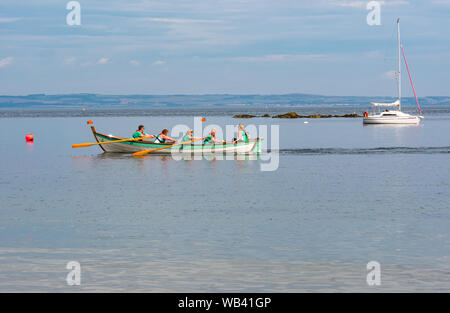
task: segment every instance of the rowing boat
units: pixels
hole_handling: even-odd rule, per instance
[[[118,137],[97,132],[93,126],[91,126],[93,134],[100,147],[104,152],[127,153],[133,153],[146,150],[161,148],[165,146],[169,148],[158,150],[154,152],[150,152],[150,154],[170,154],[175,152],[178,153],[231,153],[242,154],[255,152],[256,153],[261,152],[261,138],[252,139],[247,142],[216,144],[188,144],[170,147],[174,143],[155,143],[152,141],[147,140],[135,141],[124,141],[116,143],[101,144],[102,142],[128,139],[126,138]]]

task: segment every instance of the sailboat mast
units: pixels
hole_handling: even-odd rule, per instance
[[[400,33],[400,20],[399,17],[397,21],[398,35],[398,93],[399,107],[399,111],[401,111],[401,96],[402,98],[401,91],[401,52]]]

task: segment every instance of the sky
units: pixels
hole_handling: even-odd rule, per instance
[[[5,95],[88,93],[116,94],[274,94],[300,93],[343,96],[396,96],[396,84],[392,72],[397,66],[396,18],[400,18],[402,41],[418,96],[450,96],[450,0],[379,0],[381,25],[368,25],[367,16],[371,11],[366,8],[368,1],[301,0],[79,0],[81,8],[81,25],[69,26],[66,19],[70,11],[65,8],[69,0],[0,0],[0,94]],[[412,94],[405,67],[403,67],[403,92],[406,97]]]

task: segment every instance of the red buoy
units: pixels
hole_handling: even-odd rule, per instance
[[[34,135],[30,133],[29,133],[25,136],[26,142],[34,142]]]

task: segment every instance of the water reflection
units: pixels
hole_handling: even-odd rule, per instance
[[[26,149],[28,152],[32,152],[34,149],[34,142],[26,142]]]
[[[375,124],[371,125],[363,124],[363,130],[371,136],[373,140],[380,142],[385,142],[386,145],[390,145],[394,144],[398,146],[403,146],[406,142],[410,141],[417,142],[419,137],[423,135],[423,124],[412,125],[410,124]]]
[[[261,153],[256,154],[215,154],[211,153],[197,154],[187,154],[183,153],[177,154],[175,159],[172,155],[163,154],[151,154],[143,156],[138,157],[134,157],[129,154],[120,153],[104,152],[92,156],[72,157],[73,162],[79,163],[84,162],[95,160],[128,160],[132,159],[138,162],[142,162],[146,160],[154,159],[159,160],[163,162],[167,162],[171,160],[176,161],[181,160],[186,161],[205,160],[213,162],[215,161],[230,160],[240,161],[261,160]]]
[[[414,128],[421,127],[424,125],[421,123],[419,124],[363,124],[363,127],[372,128],[386,128],[393,129],[410,128]]]

